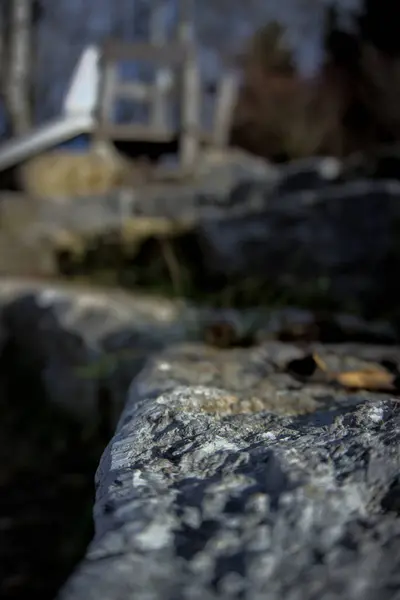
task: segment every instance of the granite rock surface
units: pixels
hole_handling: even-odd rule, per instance
[[[71,286],[8,279],[0,283],[0,319],[3,349],[11,342],[21,358],[18,377],[28,368],[39,372],[48,398],[85,422],[96,420],[105,393],[111,403],[110,426],[116,430],[103,454],[96,476],[95,535],[84,558],[59,594],[60,600],[110,600],[129,597],[150,600],[232,599],[311,600],[399,598],[400,526],[400,463],[399,440],[400,410],[398,387],[385,391],[349,390],[321,373],[308,373],[308,356],[318,356],[331,372],[359,372],[372,367],[399,370],[400,354],[396,332],[386,323],[368,323],[351,315],[338,315],[330,321],[317,320],[312,313],[296,309],[236,311],[197,308],[184,303]]]
[[[361,368],[372,361],[399,360],[398,348],[346,345],[305,348],[278,342],[270,342],[249,350],[217,350],[191,344],[168,349],[153,359],[131,385],[128,398],[115,435],[105,451],[97,473],[95,514],[96,534],[84,560],[61,593],[61,600],[132,598],[151,600],[217,599],[310,600],[399,598],[400,527],[399,514],[399,433],[400,415],[397,397],[363,391],[354,394],[324,382],[301,382],[286,369],[289,364],[309,351],[317,351],[326,361],[345,369]]]

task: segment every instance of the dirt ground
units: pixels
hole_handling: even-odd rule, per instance
[[[92,534],[92,512],[94,489],[94,473],[106,441],[98,436],[85,440],[80,426],[44,403],[43,391],[37,378],[26,366],[19,363],[14,349],[10,345],[0,358],[0,597],[4,600],[25,600],[36,595],[43,600],[52,600],[61,586],[83,554]]]

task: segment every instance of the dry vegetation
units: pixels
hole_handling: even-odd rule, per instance
[[[150,178],[150,166],[143,161],[130,161],[112,148],[107,146],[95,146],[86,153],[57,149],[37,156],[26,162],[20,169],[20,182],[23,190],[35,197],[45,197],[49,198],[62,196],[75,197],[93,194],[104,194],[115,188],[126,185],[134,187],[140,186]]]

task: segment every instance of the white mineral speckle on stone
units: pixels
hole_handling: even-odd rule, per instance
[[[273,441],[276,440],[276,435],[274,433],[270,432],[265,432],[262,437],[265,439]]]
[[[209,443],[203,445],[200,449],[195,452],[197,459],[200,459],[208,455],[213,454],[216,452],[226,450],[231,450],[235,451],[238,450],[238,445],[231,443],[227,440],[219,437],[215,437],[213,441]]]
[[[165,372],[171,370],[171,364],[167,362],[160,362],[157,366],[158,370]]]
[[[383,419],[383,412],[382,408],[375,406],[376,407],[372,407],[368,414],[371,420],[377,423],[382,421]]]
[[[322,160],[319,166],[320,175],[324,178],[329,180],[334,179],[338,177],[341,171],[341,163],[336,159],[332,157],[327,157]]]
[[[138,469],[134,471],[132,477],[132,484],[139,487],[142,486],[147,485],[147,483],[145,479],[143,478],[141,470]]]
[[[164,524],[155,522],[146,528],[140,533],[135,536],[135,542],[144,550],[159,550],[163,548],[168,545],[171,541],[171,534],[169,530]]]

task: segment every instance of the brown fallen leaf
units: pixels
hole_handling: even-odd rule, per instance
[[[317,367],[322,371],[328,373],[328,368],[325,362],[318,354],[314,353],[313,353],[312,357]]]
[[[386,365],[378,365],[372,364],[358,370],[339,372],[330,371],[327,364],[316,352],[311,355],[307,355],[302,358],[291,361],[288,366],[289,371],[294,373],[299,377],[308,379],[313,376],[316,371],[323,373],[328,382],[335,383],[349,389],[358,390],[385,391],[399,391],[399,375],[398,370],[386,368]]]
[[[345,387],[352,389],[379,390],[385,390],[389,391],[397,389],[396,382],[397,378],[396,374],[376,365],[371,365],[359,370],[343,372],[329,372],[327,365],[317,354],[313,354],[313,358],[318,368],[327,374],[330,379]]]
[[[334,377],[338,383],[348,388],[356,389],[377,390],[395,390],[397,386],[395,384],[396,376],[392,373],[377,367],[369,367],[358,371],[352,371],[334,374]]]

